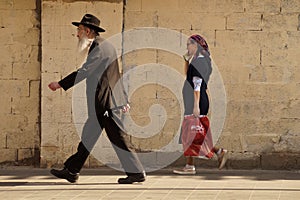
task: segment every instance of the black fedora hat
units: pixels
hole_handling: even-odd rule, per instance
[[[97,32],[105,32],[105,30],[104,29],[100,27],[100,20],[96,17],[90,14],[85,14],[80,22],[72,22],[72,24],[78,27],[81,24],[90,28],[96,31]]]

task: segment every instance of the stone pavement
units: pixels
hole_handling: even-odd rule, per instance
[[[18,199],[23,200],[84,200],[140,200],[153,199],[158,200],[162,199],[167,200],[174,200],[203,199],[208,200],[212,199],[229,200],[293,200],[300,199],[300,171],[274,171],[252,170],[224,170],[220,171],[216,169],[198,169],[196,175],[185,176],[172,174],[172,169],[163,169],[159,171],[148,173],[147,182],[129,185],[120,185],[116,183],[118,178],[123,176],[123,173],[106,168],[94,169],[83,169],[78,184],[71,184],[61,179],[57,179],[51,176],[48,169],[33,168],[27,167],[11,167],[0,169],[0,200],[14,200]]]

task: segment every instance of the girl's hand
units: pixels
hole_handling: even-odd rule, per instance
[[[198,106],[196,107],[194,107],[193,112],[194,117],[199,117],[200,115],[200,110]]]
[[[191,57],[188,52],[187,53],[183,55],[184,60],[187,62],[190,62],[188,61],[192,58]]]

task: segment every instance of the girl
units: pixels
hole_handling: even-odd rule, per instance
[[[210,54],[208,46],[204,38],[199,35],[193,35],[188,38],[187,44],[187,48],[188,52],[183,56],[185,60],[185,66],[186,80],[184,84],[183,91],[184,105],[185,109],[184,116],[194,115],[194,117],[206,116],[208,114],[209,106],[209,99],[206,91],[210,75],[212,71]],[[211,158],[215,154],[217,155],[219,164],[219,169],[223,168],[226,162],[226,158],[227,150],[222,148],[212,147],[211,152],[204,156]],[[194,157],[188,156],[186,158],[186,164],[184,168],[179,170],[172,171],[177,174],[195,174],[196,172],[194,164]]]

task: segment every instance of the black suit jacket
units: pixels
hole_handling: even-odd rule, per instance
[[[126,94],[124,88],[119,70],[119,68],[116,51],[112,44],[102,38],[97,37],[93,42],[90,48],[86,61],[81,68],[75,71],[64,78],[59,82],[60,86],[65,90],[67,90],[83,80],[86,79],[86,90],[88,109],[88,115],[90,116],[96,114],[103,113],[107,110],[111,110],[117,108],[119,108],[128,103],[128,99]]]

